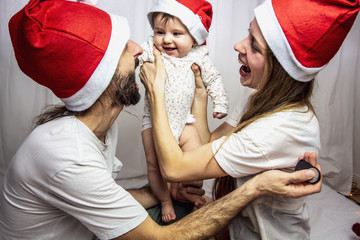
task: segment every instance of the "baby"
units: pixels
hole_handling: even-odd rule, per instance
[[[210,60],[205,42],[212,19],[212,7],[210,3],[204,0],[191,1],[185,0],[159,0],[148,13],[148,19],[154,31],[153,36],[146,42],[142,44],[143,53],[139,58],[140,62],[140,66],[147,61],[154,62],[153,51],[154,46],[161,52],[168,77],[165,88],[166,107],[171,131],[181,147],[183,151],[189,151],[197,147],[202,144],[196,128],[192,125],[195,121],[191,111],[195,88],[195,82],[193,73],[191,67],[194,63],[200,66],[202,77],[208,93],[212,100],[213,104],[213,117],[220,119],[227,115],[229,107],[228,99],[219,73]],[[147,162],[148,174],[148,180],[153,192],[161,203],[162,211],[162,222],[168,222],[174,220],[176,217],[167,183],[162,177],[160,171],[157,160],[152,137],[150,113],[148,100],[146,97],[145,101],[142,134],[142,138]]]

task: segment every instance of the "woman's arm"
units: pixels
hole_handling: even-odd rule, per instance
[[[227,135],[230,132],[235,128],[229,124],[225,122],[219,126],[211,133],[210,142],[211,142],[217,139]]]
[[[167,75],[159,52],[154,49],[155,64],[149,63],[145,63],[142,67],[140,73],[140,78],[147,90],[149,102],[151,107],[151,115],[153,130],[154,145],[156,150],[161,171],[165,179],[170,182],[176,182],[193,181],[225,176],[226,174],[217,163],[213,156],[211,144],[204,145],[192,151],[184,152],[181,150],[171,132],[166,112],[165,101],[165,83]]]
[[[196,86],[195,90],[194,99],[192,107],[192,113],[196,120],[194,124],[199,132],[203,144],[214,141],[219,138],[228,134],[234,128],[226,122],[223,123],[212,132],[211,133],[208,127],[207,114],[207,103],[208,97],[205,86],[202,79],[201,74],[201,69],[196,64],[192,64],[192,69],[194,73],[195,79],[195,86]]]
[[[202,144],[208,143],[210,139],[211,134],[209,128],[208,129],[207,112],[207,107],[208,95],[206,91],[206,89],[201,76],[201,71],[198,65],[194,64],[191,67],[195,77],[195,89],[194,98],[191,111],[194,116],[196,120],[194,124],[199,133],[201,140]]]

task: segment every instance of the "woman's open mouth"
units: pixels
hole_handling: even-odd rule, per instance
[[[239,59],[239,63],[242,64],[242,65],[239,72],[240,72],[240,75],[244,77],[249,75],[251,73],[251,69],[245,64],[240,60]]]

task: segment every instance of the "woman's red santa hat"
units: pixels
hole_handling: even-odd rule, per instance
[[[209,29],[211,25],[212,17],[213,13],[211,4],[204,0],[160,0],[155,3],[151,10],[148,13],[148,19],[152,28],[153,28],[153,14],[156,12],[162,12],[177,17],[186,27],[199,46],[205,43],[205,41],[209,34]]]
[[[333,57],[337,52],[351,28],[355,20],[360,7],[359,0],[333,0],[329,1],[311,0],[266,0],[264,3],[255,9],[255,15],[262,33],[268,45],[280,63],[284,68],[294,79],[305,82],[312,80],[316,75]]]
[[[126,18],[109,14],[93,6],[86,4],[61,0],[44,1],[36,0],[31,0],[26,6],[12,17],[9,23],[9,29],[16,59],[21,70],[36,82],[47,87],[64,102],[67,109],[73,111],[82,111],[88,109],[99,97],[107,87],[114,74],[123,50],[130,36],[130,31]]]

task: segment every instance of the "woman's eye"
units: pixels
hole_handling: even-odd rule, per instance
[[[260,51],[253,45],[255,44],[251,44],[251,47],[253,51],[258,52]]]
[[[252,36],[251,38],[251,45],[250,43],[251,49],[255,52],[260,52],[260,51],[255,45],[255,40]]]

